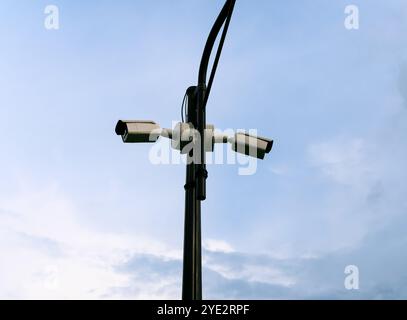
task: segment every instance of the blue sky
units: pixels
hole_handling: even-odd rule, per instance
[[[407,298],[407,237],[406,164],[407,156],[407,4],[401,0],[347,0],[260,1],[238,0],[208,107],[208,122],[219,128],[257,129],[260,134],[275,139],[275,148],[253,176],[238,176],[238,165],[211,165],[208,183],[208,200],[203,204],[204,298],[314,299]],[[0,142],[2,150],[0,162],[0,298],[119,298],[123,299],[180,298],[185,167],[181,165],[156,166],[149,162],[149,145],[124,145],[113,132],[117,119],[152,119],[167,127],[179,118],[181,101],[186,88],[196,83],[199,61],[207,35],[223,1],[85,1],[41,1],[3,0],[0,4]],[[50,4],[58,5],[60,12],[60,29],[52,31],[44,29],[44,8]],[[360,12],[360,30],[349,31],[344,26],[344,8],[350,4],[358,5]],[[346,265],[357,265],[360,272],[360,290],[348,291],[344,287]]]

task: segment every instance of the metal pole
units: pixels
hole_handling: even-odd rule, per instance
[[[182,295],[183,300],[202,300],[202,272],[201,249],[201,201],[206,200],[206,181],[208,174],[206,168],[205,150],[204,149],[205,141],[206,117],[206,105],[226,35],[236,0],[227,0],[222,9],[211,30],[205,46],[199,69],[198,81],[198,85],[187,89],[188,102],[188,117],[187,122],[192,123],[194,128],[199,131],[200,149],[193,148],[188,155],[189,161],[187,165],[185,191],[185,208],[184,255]],[[211,74],[208,89],[206,83],[207,71],[211,53],[217,37],[224,23],[225,25],[216,56]],[[194,154],[194,149],[199,154]]]
[[[192,149],[188,155],[188,162],[186,172],[185,197],[185,214],[184,247],[183,281],[182,286],[182,300],[202,300],[201,242],[201,202],[197,196],[198,189],[196,176],[198,165],[192,161],[195,158]],[[188,117],[187,121],[191,123],[196,127],[197,125],[197,110],[196,87],[191,87],[187,90],[188,102]]]

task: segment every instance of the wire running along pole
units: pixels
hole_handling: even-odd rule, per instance
[[[232,15],[234,8],[236,0],[227,0],[214,24],[211,30],[206,43],[202,57],[200,65],[198,80],[198,86],[202,84],[206,85],[207,72],[210,58],[213,47],[220,31],[225,21],[226,21],[224,30],[215,61],[213,68],[211,77],[213,82],[214,76],[226,36]]]
[[[206,127],[206,104],[208,100],[212,85],[214,79],[228,29],[234,8],[236,0],[227,0],[213,26],[208,37],[201,60],[198,79],[197,94],[197,128],[200,135],[201,142],[200,151],[200,162],[199,167],[197,170],[197,189],[198,194],[197,196],[199,200],[206,200],[206,181],[208,174],[206,170],[206,164],[204,147],[204,135]],[[207,72],[210,58],[214,45],[221,29],[224,24],[225,24],[211,73],[208,88],[206,85]]]
[[[228,13],[222,34],[219,45],[213,65],[208,84],[207,86],[203,108],[205,108],[207,104],[216,72],[224,44],[233,12],[235,3],[235,0],[230,2],[228,9]]]

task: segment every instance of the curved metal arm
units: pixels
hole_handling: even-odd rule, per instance
[[[236,0],[227,0],[222,9],[211,30],[205,46],[199,70],[198,83],[196,94],[196,124],[201,137],[205,137],[206,119],[206,106],[217,67],[229,25]],[[196,169],[197,187],[197,199],[202,201],[206,199],[206,180],[208,175],[206,167],[204,143],[201,143],[200,157],[200,161]],[[225,24],[222,35],[214,62],[208,86],[208,89],[206,86],[207,71],[211,54],[218,35],[224,23]]]
[[[227,0],[215,22],[211,30],[206,43],[202,57],[200,65],[198,80],[198,86],[206,86],[207,72],[208,67],[211,54],[218,35],[223,25],[227,18],[231,16],[231,13],[234,7],[236,0]]]

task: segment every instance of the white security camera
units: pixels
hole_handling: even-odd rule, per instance
[[[248,134],[248,133],[241,132],[235,134],[233,138],[229,138],[229,143],[230,141],[233,151],[260,159],[264,159],[265,155],[271,151],[273,144],[273,140]]]
[[[117,135],[122,136],[123,142],[128,143],[152,143],[156,142],[162,132],[159,125],[152,121],[125,120],[121,120],[117,123],[115,131]]]

